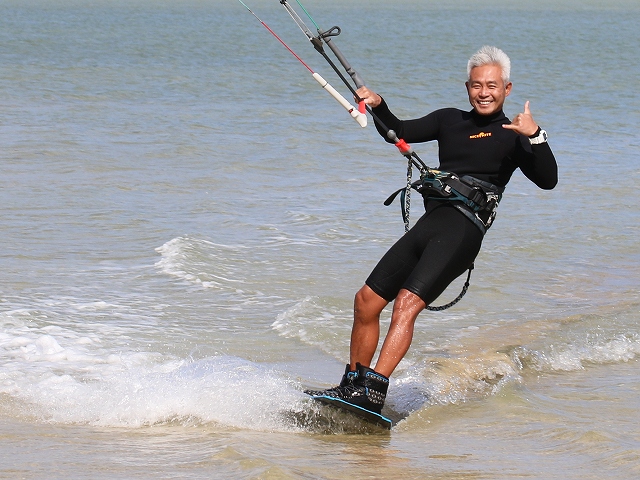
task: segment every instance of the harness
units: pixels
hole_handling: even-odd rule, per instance
[[[480,180],[468,175],[460,177],[453,173],[430,169],[421,172],[420,179],[395,192],[384,202],[385,206],[389,206],[400,193],[403,219],[408,222],[408,213],[405,207],[405,198],[409,189],[412,188],[422,195],[425,200],[448,201],[454,202],[453,206],[466,216],[485,234],[495,219],[496,210],[504,192],[504,188],[496,186],[488,182]]]
[[[484,236],[494,221],[496,214],[496,210],[504,192],[503,188],[467,175],[460,177],[453,173],[426,168],[421,170],[420,179],[411,183],[409,173],[407,186],[396,191],[383,203],[388,207],[400,193],[401,197],[401,209],[404,222],[407,228],[409,224],[408,197],[412,188],[422,195],[425,200],[448,201],[478,227]],[[452,302],[437,307],[425,306],[428,311],[441,311],[449,308],[460,301],[467,291],[474,263],[469,268],[466,280],[461,292]]]

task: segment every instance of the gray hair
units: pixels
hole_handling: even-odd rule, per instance
[[[467,75],[469,79],[470,77],[471,70],[476,67],[487,65],[492,65],[492,64],[500,66],[502,71],[502,78],[505,84],[509,83],[511,63],[509,57],[499,48],[492,46],[484,46],[473,55],[472,55],[468,62],[467,69]]]

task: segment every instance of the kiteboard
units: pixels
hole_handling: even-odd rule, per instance
[[[381,414],[371,411],[359,406],[348,403],[341,399],[324,395],[316,395],[308,393],[312,399],[323,404],[331,406],[350,413],[368,422],[389,430],[392,428],[393,424],[392,420]]]

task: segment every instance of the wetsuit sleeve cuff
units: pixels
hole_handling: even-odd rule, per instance
[[[383,97],[379,97],[381,98],[381,102],[378,106],[373,108],[374,113],[379,114],[377,115],[382,115],[386,113],[390,113],[390,110]]]
[[[539,136],[542,129],[540,128],[542,127],[538,127],[538,128],[535,133],[529,136],[528,138],[532,138],[531,139],[535,138]]]

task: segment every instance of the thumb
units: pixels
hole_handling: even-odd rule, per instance
[[[524,107],[524,114],[529,115],[530,115],[530,111],[529,106],[530,102],[528,101],[526,101]]]

